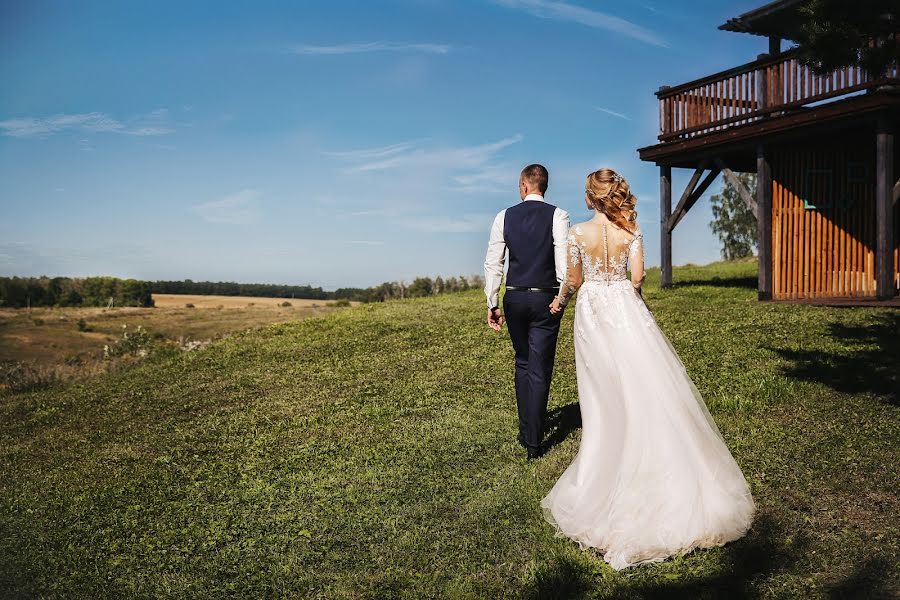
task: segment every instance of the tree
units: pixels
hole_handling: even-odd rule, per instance
[[[433,291],[433,281],[428,277],[417,277],[409,287],[409,297],[423,297],[432,295]]]
[[[713,219],[710,223],[710,228],[718,236],[721,243],[721,255],[726,260],[730,260],[752,256],[754,249],[757,245],[757,221],[752,211],[743,200],[737,190],[727,180],[720,193],[711,196]],[[756,177],[748,173],[741,173],[736,176],[750,192],[753,197],[756,193]]]
[[[807,0],[797,9],[801,19],[801,26],[795,40],[800,46],[801,60],[820,74],[826,74],[844,67],[859,66],[874,77],[880,76],[890,64],[900,61],[900,41],[895,34],[898,29],[898,0],[867,0],[860,2],[850,2],[846,0]]]

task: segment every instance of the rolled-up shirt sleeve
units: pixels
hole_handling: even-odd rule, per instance
[[[502,279],[506,253],[506,245],[504,237],[504,231],[505,209],[495,216],[491,229],[484,265],[485,290],[488,308],[499,306],[499,291]]]
[[[562,284],[566,277],[567,265],[567,240],[570,227],[570,218],[568,212],[560,208],[556,208],[553,219],[553,227],[552,232],[553,236],[556,277],[558,284]]]

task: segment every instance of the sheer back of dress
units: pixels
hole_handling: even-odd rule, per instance
[[[567,277],[559,295],[564,298],[569,296],[584,283],[589,282],[613,283],[627,280],[627,272],[630,264],[632,285],[636,288],[640,287],[644,277],[642,231],[638,228],[632,233],[609,222],[593,220],[578,224],[570,230],[568,237]]]
[[[636,231],[634,234],[608,223],[587,222],[575,226],[570,235],[570,254],[572,250],[571,245],[577,247],[582,269],[583,281],[616,281],[626,279],[628,260],[639,240],[640,233]]]

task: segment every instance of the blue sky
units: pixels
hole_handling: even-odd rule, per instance
[[[659,128],[655,90],[747,62],[767,49],[763,38],[718,31],[717,25],[760,4],[761,0],[668,2],[565,0],[420,0],[256,2],[55,2],[3,0],[0,11],[0,275],[107,275],[148,279],[228,280],[322,285],[327,289],[426,276],[480,273],[490,223],[495,212],[518,201],[517,174],[524,164],[541,161],[551,172],[548,200],[570,211],[574,222],[590,217],[583,204],[583,178],[596,167],[611,166],[627,177],[636,193],[649,264],[658,264],[658,173],[655,165],[638,161],[636,148],[654,143]],[[718,242],[708,230],[709,202],[703,198],[674,231],[674,263],[716,261]],[[675,171],[674,194],[679,194],[690,173]]]

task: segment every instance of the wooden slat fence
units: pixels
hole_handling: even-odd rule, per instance
[[[759,60],[675,87],[662,89],[656,94],[660,103],[660,141],[685,139],[752,122],[821,101],[836,98],[889,83],[900,84],[897,64],[892,65],[882,78],[872,78],[859,67],[849,67],[824,75],[815,74],[811,68],[801,63],[796,50]]]

